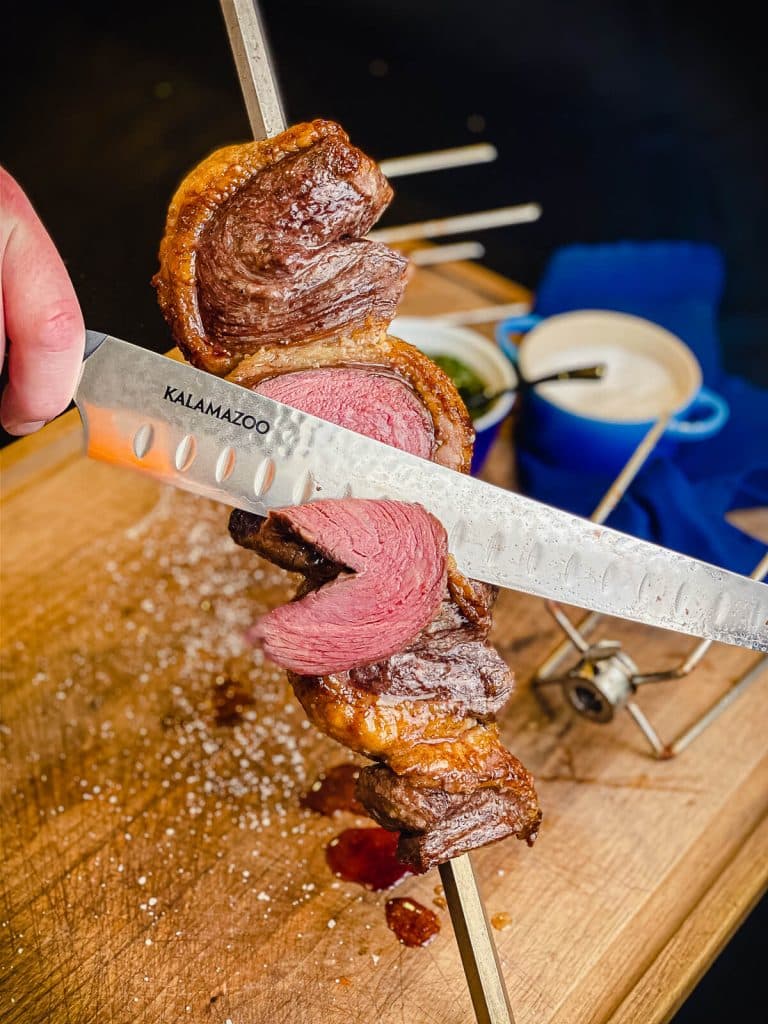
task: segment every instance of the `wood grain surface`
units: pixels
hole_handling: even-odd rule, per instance
[[[325,864],[324,846],[342,827],[366,823],[346,814],[332,821],[299,809],[298,798],[319,771],[351,757],[307,726],[282,674],[242,646],[240,635],[256,614],[288,597],[292,581],[228,540],[225,509],[81,457],[79,420],[74,412],[2,452],[2,819],[0,899],[0,1015],[6,1024],[262,1024],[368,1022],[372,1024],[457,1024],[473,1019],[447,912],[439,909],[443,930],[428,948],[405,949],[384,925],[384,895],[335,880]],[[510,925],[495,934],[518,1024],[666,1021],[764,889],[768,864],[766,724],[768,672],[676,761],[656,762],[628,716],[601,727],[576,718],[559,703],[554,718],[545,715],[530,692],[529,677],[560,636],[536,599],[505,592],[497,605],[494,640],[517,673],[518,690],[502,717],[504,739],[536,775],[546,820],[533,850],[512,839],[473,856],[490,914],[508,914]],[[675,736],[757,660],[754,653],[718,645],[687,680],[643,691],[640,702],[666,739]],[[421,314],[526,298],[522,289],[478,268],[455,265],[417,272],[402,312]],[[609,620],[599,634],[620,637],[643,669],[665,667],[691,648],[686,638]],[[397,891],[432,906],[440,878],[435,872],[405,881]],[[513,481],[510,446],[502,441],[493,452],[487,475],[499,484]],[[222,700],[226,687],[239,692],[237,713]],[[753,528],[765,529],[765,516],[752,517]]]

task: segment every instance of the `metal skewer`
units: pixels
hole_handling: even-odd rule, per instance
[[[489,323],[493,323],[511,317],[526,315],[531,312],[531,304],[523,302],[516,302],[462,310],[446,313],[432,315],[423,319],[456,326]]]
[[[542,211],[538,203],[527,203],[484,211],[376,230],[369,233],[368,238],[388,244],[393,243],[440,237],[453,234],[532,222],[540,218]]]
[[[497,158],[498,152],[492,144],[480,143],[466,146],[417,154],[380,161],[379,166],[382,172],[389,178],[491,162]]]
[[[474,241],[469,241],[415,249],[408,253],[409,258],[415,266],[429,266],[454,261],[474,259],[482,259],[485,254],[485,249],[482,244]]]
[[[286,122],[275,72],[257,2],[253,0],[219,0],[226,25],[243,96],[252,132],[255,140],[273,137],[286,129]]]
[[[492,936],[469,857],[464,854],[439,868],[478,1024],[514,1024]],[[251,125],[256,139],[277,135],[286,127],[278,86],[259,13],[257,0],[220,0]]]
[[[514,1019],[484,905],[477,886],[477,882],[469,855],[464,854],[438,866],[475,1014],[478,1024],[514,1024]]]

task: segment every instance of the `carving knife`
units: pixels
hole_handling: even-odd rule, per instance
[[[460,572],[474,579],[658,627],[768,652],[768,585],[635,538],[435,464],[297,410],[182,363],[115,338],[89,331],[84,363],[75,398],[85,426],[88,455],[145,472],[162,481],[256,514],[321,498],[386,498],[422,504],[443,523]]]

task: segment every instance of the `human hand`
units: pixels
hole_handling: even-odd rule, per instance
[[[19,184],[0,166],[0,365],[4,364],[7,334],[11,341],[8,353],[8,383],[0,401],[0,421],[9,433],[20,435],[31,433],[66,408],[73,395],[82,362],[85,336],[84,322],[70,277],[51,239]]]

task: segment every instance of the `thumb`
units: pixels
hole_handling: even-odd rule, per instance
[[[2,284],[0,307],[0,344],[4,341],[6,331],[11,343],[8,358],[9,382],[0,402],[0,420],[9,433],[22,434],[29,433],[65,409],[73,395],[82,362],[84,343],[84,324],[78,301],[68,273],[51,239],[19,185],[0,167],[0,280]]]

